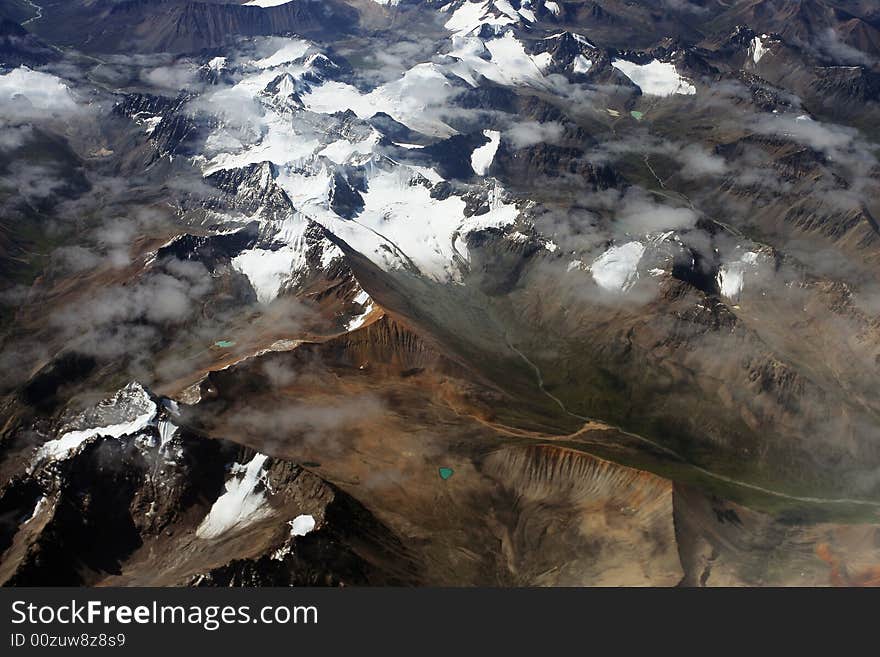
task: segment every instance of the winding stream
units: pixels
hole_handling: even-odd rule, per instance
[[[30,23],[37,21],[43,17],[43,7],[34,3],[32,0],[25,0],[26,3],[35,10],[36,14],[29,19],[21,23],[22,26],[28,25]]]
[[[720,474],[711,471],[691,463],[676,452],[651,440],[600,420],[586,417],[570,411],[561,400],[546,389],[541,371],[525,354],[508,341],[508,346],[535,372],[537,384],[540,391],[558,405],[565,414],[588,423],[599,423],[653,447],[687,465],[699,473],[722,482],[783,499],[810,504],[835,505],[856,505],[874,507],[880,507],[880,501],[845,498],[829,498],[798,496],[767,488]]]

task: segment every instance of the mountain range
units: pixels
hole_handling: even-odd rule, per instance
[[[2,0],[0,15],[0,582],[8,585],[783,586],[880,583],[880,404],[873,395],[880,365],[880,164],[880,10],[869,0],[440,0],[225,0]]]

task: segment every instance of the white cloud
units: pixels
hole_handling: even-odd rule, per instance
[[[513,125],[505,131],[505,137],[515,149],[525,148],[538,143],[557,143],[562,136],[564,129],[560,123],[551,121],[545,123],[541,123],[533,121],[522,121]]]
[[[32,112],[36,110],[54,115],[75,111],[77,104],[68,86],[59,78],[50,74],[32,70],[26,67],[19,67],[0,77],[0,102],[7,117],[17,115],[33,117]]]

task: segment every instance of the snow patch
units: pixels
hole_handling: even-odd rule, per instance
[[[543,79],[542,67],[533,57],[526,53],[524,46],[515,36],[512,31],[507,31],[502,38],[492,39],[485,44],[491,54],[493,63],[497,66],[499,70],[509,81],[514,83],[531,81],[537,79]],[[545,67],[547,62],[543,60]]]
[[[331,243],[326,239],[321,242],[322,249],[321,252],[321,268],[326,269],[335,261],[344,258],[344,254],[340,248],[336,245]]]
[[[48,501],[47,495],[42,495],[38,500],[34,508],[29,516],[22,524],[26,524],[30,522],[36,518],[39,514]]]
[[[528,21],[533,23],[537,22],[537,18],[534,13],[531,9],[525,7],[521,7],[518,12],[522,17]]]
[[[517,23],[516,13],[506,0],[494,3],[502,15],[498,16],[489,12],[490,2],[466,2],[456,9],[444,25],[448,30],[461,35],[472,33],[484,24],[497,27],[501,27]],[[510,8],[510,13],[504,12],[503,4]]]
[[[180,416],[180,410],[178,402],[172,399],[168,398],[163,398],[162,403],[163,407],[173,416]]]
[[[318,155],[326,157],[335,163],[340,164],[344,164],[356,156],[368,155],[372,153],[373,149],[379,142],[381,135],[374,129],[368,138],[355,143],[345,140],[338,140],[333,142],[318,152]]]
[[[753,61],[756,65],[769,50],[765,45],[763,40],[768,37],[767,35],[755,36],[751,43],[751,49]]]
[[[494,5],[494,8],[515,21],[519,18],[517,10],[512,6],[508,0],[493,0],[492,5]]]
[[[311,50],[311,44],[307,41],[300,39],[291,38],[285,39],[286,43],[273,54],[265,58],[253,62],[253,65],[261,69],[266,69],[276,67],[294,61],[303,57]]]
[[[364,308],[363,312],[350,320],[346,326],[346,331],[352,331],[362,326],[374,308],[372,301],[367,294],[367,298],[365,301],[359,302]]]
[[[645,251],[645,247],[641,242],[634,241],[618,246],[613,246],[593,261],[590,271],[595,282],[604,290],[615,292],[627,292],[638,280],[638,265]]]
[[[234,169],[257,163],[268,161],[278,163],[294,161],[311,156],[321,145],[314,135],[304,132],[280,115],[270,112],[266,116],[260,135],[254,143],[246,145],[242,143],[240,135],[227,131],[222,126],[207,138],[204,150],[208,160],[202,174],[206,176],[222,169]],[[216,106],[221,114],[229,107],[252,106],[257,95],[274,77],[271,71],[264,75],[247,78],[234,86],[209,97],[204,104]]]
[[[572,72],[578,74],[585,74],[589,72],[593,65],[592,61],[579,53],[574,59],[572,63]]]
[[[575,41],[592,49],[596,49],[596,46],[590,42],[587,38],[580,34],[566,31],[563,31],[544,38],[544,40],[548,40],[557,39],[567,34],[571,36]]]
[[[246,465],[235,463],[231,470],[232,477],[225,483],[225,491],[213,504],[208,514],[196,530],[196,536],[205,539],[215,538],[231,530],[249,525],[269,515],[271,511],[266,497],[262,489],[257,490],[261,483],[265,485],[265,475],[262,468],[269,456],[258,453]]]
[[[484,130],[482,134],[490,140],[487,143],[476,148],[473,152],[471,158],[471,164],[474,171],[477,175],[486,175],[496,154],[500,141],[500,131]]]
[[[316,526],[316,521],[312,515],[305,514],[301,514],[289,522],[291,528],[290,535],[293,536],[303,536],[314,530]]]
[[[315,220],[385,270],[411,269],[440,282],[460,280],[459,262],[467,259],[467,252],[461,248],[468,233],[488,227],[501,227],[513,224],[519,213],[514,205],[501,203],[496,192],[490,192],[489,210],[486,214],[468,218],[464,216],[465,202],[461,197],[453,195],[443,199],[432,198],[427,178],[412,167],[396,167],[389,171],[378,170],[369,180],[367,191],[361,194],[366,205],[355,221],[343,220],[329,213],[315,214]]]
[[[744,285],[745,279],[745,274],[756,266],[758,262],[758,254],[755,252],[746,252],[736,261],[726,263],[719,268],[716,280],[718,284],[721,295],[732,301],[736,302],[740,299]]]
[[[248,2],[244,3],[244,6],[254,6],[264,8],[279,6],[287,4],[293,0],[251,0]]]
[[[247,277],[255,291],[259,302],[266,305],[276,298],[284,283],[288,281],[293,273],[308,264],[303,249],[287,245],[276,250],[260,249],[253,249],[243,252],[232,259],[232,266]]]
[[[696,87],[678,73],[674,64],[662,62],[656,59],[647,64],[641,65],[621,59],[617,59],[612,62],[613,66],[619,70],[638,86],[644,94],[666,97],[676,94],[685,95],[692,95],[696,93]]]
[[[162,451],[165,447],[173,438],[176,434],[178,430],[178,426],[168,420],[160,420],[157,426],[160,438],[160,451]]]
[[[717,279],[721,294],[731,300],[738,300],[743,287],[744,268],[740,262],[724,265],[718,270]]]
[[[360,292],[354,297],[353,302],[363,306],[369,302],[371,298],[368,293],[364,290],[360,290]]]
[[[163,117],[159,116],[152,116],[145,118],[140,118],[138,115],[134,117],[135,122],[144,127],[145,134],[148,136],[152,135],[158,125],[163,121]]]
[[[306,108],[314,112],[331,113],[351,109],[359,118],[368,119],[378,112],[383,112],[412,129],[433,136],[449,136],[455,132],[448,125],[431,116],[430,108],[440,106],[458,91],[445,76],[438,66],[432,63],[421,63],[406,71],[400,79],[380,86],[367,93],[362,93],[354,86],[336,81],[329,81],[313,89],[302,97]]]
[[[99,421],[112,418],[118,420],[110,424],[66,432],[56,439],[44,443],[37,451],[34,458],[35,463],[46,459],[57,461],[67,459],[78,451],[82,446],[98,437],[110,437],[118,439],[122,437],[136,434],[144,430],[154,422],[158,410],[157,406],[143,387],[136,383],[131,383],[110,399],[100,403],[93,412],[83,415],[84,421],[88,415]]]
[[[544,70],[552,63],[552,55],[548,53],[529,55],[522,44],[511,31],[507,31],[502,37],[489,40],[484,43],[480,38],[473,36],[455,36],[452,40],[452,47],[449,56],[459,60],[448,66],[448,70],[462,79],[474,88],[478,86],[477,79],[481,76],[499,84],[508,85],[516,85],[525,84],[538,87],[545,86]]]

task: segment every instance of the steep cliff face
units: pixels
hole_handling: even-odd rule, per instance
[[[180,408],[169,400],[158,399],[134,383],[68,425],[85,427],[68,431],[34,454],[26,476],[11,479],[2,489],[4,562],[0,572],[4,584],[21,586],[118,584],[159,585],[250,585],[415,583],[419,566],[405,566],[406,555],[397,538],[358,503],[298,465],[244,449],[232,442],[199,437],[178,426]]]
[[[836,33],[835,38],[854,49],[875,55],[880,54],[880,32],[862,17],[853,14],[839,3],[796,0],[754,0],[740,3],[726,14],[725,19],[747,24],[765,32],[775,32],[781,34],[789,41],[822,50],[827,43],[829,29]]]
[[[313,0],[295,0],[272,7],[244,6],[234,3],[196,2],[188,0],[125,0],[121,2],[102,0],[94,3],[76,3],[48,6],[46,11],[54,16],[68,16],[78,29],[63,32],[60,25],[35,23],[34,28],[48,37],[93,52],[194,52],[229,44],[240,38],[288,34],[317,35],[341,34],[351,30],[357,23],[357,12],[341,1],[319,2]]]
[[[487,456],[481,467],[488,475],[497,480],[503,496],[514,498],[513,512],[500,514],[496,521],[502,537],[501,549],[513,579],[518,585],[597,586],[616,584],[631,586],[675,586],[682,578],[672,514],[672,489],[669,482],[645,473],[598,460],[582,453],[552,446],[540,446],[526,449],[504,449]]]

